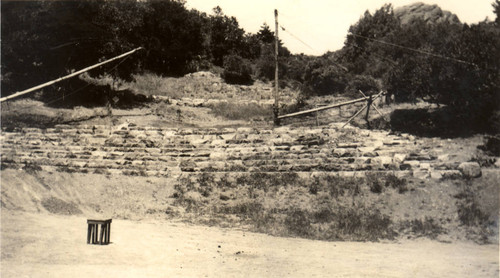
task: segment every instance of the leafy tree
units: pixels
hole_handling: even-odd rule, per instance
[[[264,23],[256,35],[257,37],[262,43],[267,44],[274,43],[275,38],[274,33],[275,32],[272,32],[269,26],[265,23]]]
[[[348,68],[351,73],[356,74],[368,73],[371,69],[375,69],[370,74],[376,77],[381,77],[385,73],[383,69],[388,68],[387,55],[393,50],[386,46],[374,43],[375,40],[387,39],[394,32],[400,28],[400,22],[394,15],[392,6],[388,4],[376,11],[373,15],[367,10],[364,15],[356,24],[351,26],[343,49],[341,58],[344,65]]]
[[[303,92],[307,95],[322,95],[337,94],[343,92],[347,86],[348,80],[348,76],[344,67],[339,64],[335,55],[335,54],[328,53],[309,62],[305,67],[304,82],[305,87]]]
[[[244,44],[244,30],[239,27],[239,24],[235,17],[229,17],[224,14],[219,6],[218,6],[213,9],[214,14],[210,18],[210,28],[209,32],[210,42],[210,52],[212,56],[214,64],[222,67],[224,56],[233,53],[238,53],[238,50],[242,49]]]
[[[285,59],[286,66],[287,72],[286,78],[290,80],[294,81],[299,84],[303,84],[306,80],[305,79],[305,74],[304,70],[308,64],[314,61],[315,57],[302,54],[297,55],[291,55]]]
[[[228,55],[224,57],[224,71],[222,76],[227,83],[234,84],[251,84],[252,80],[251,76],[252,70],[249,62],[241,57],[237,55]]]
[[[500,0],[495,0],[494,4],[493,2],[492,5],[494,9],[494,13],[496,14],[495,24],[496,22],[497,26],[500,26]]]
[[[244,46],[241,52],[242,57],[244,57],[251,60],[254,60],[260,57],[262,43],[258,36],[255,34],[250,34],[246,33],[244,37]]]
[[[93,45],[101,42],[104,38],[100,30],[90,23],[91,12],[95,4],[87,1],[72,1],[68,2],[56,1],[35,2],[27,1],[2,2],[2,21],[1,25],[2,33],[2,94],[9,93],[30,87],[65,74],[70,70],[80,67],[87,66],[96,61],[100,54]]]
[[[350,93],[357,96],[361,96],[358,91],[362,91],[365,95],[372,95],[376,94],[380,91],[381,87],[380,82],[368,75],[357,75],[352,77],[351,77],[349,81],[348,82],[347,88]]]
[[[146,46],[147,52],[147,56],[145,62],[147,68],[159,73],[178,75],[186,73],[189,62],[198,56],[203,54],[203,46],[204,38],[202,32],[203,17],[198,13],[193,11],[188,11],[184,6],[183,2],[175,1],[148,1],[149,7],[144,15],[143,40]]]
[[[256,75],[260,78],[264,80],[275,80],[275,60],[274,47],[270,44],[262,44],[261,46],[260,57],[256,61]],[[283,75],[284,67],[283,63],[278,63],[279,69],[279,74]]]

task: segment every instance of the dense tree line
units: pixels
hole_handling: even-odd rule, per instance
[[[500,122],[499,110],[500,106],[500,26],[499,22],[500,2],[496,0],[493,7],[497,17],[495,21],[485,20],[477,24],[471,25],[453,22],[428,22],[417,18],[405,25],[395,16],[391,5],[385,5],[372,14],[367,11],[356,24],[351,26],[344,47],[339,51],[327,54],[309,63],[306,68],[305,82],[309,91],[315,94],[343,93],[351,89],[370,88],[374,91],[382,89],[395,96],[396,101],[415,101],[419,99],[434,103],[446,105],[459,122],[465,122],[481,130],[489,130]]]
[[[80,1],[16,1],[1,3],[2,15],[1,21],[2,41],[1,51],[2,65],[2,94],[8,94],[66,74],[70,71],[94,64],[103,59],[115,56],[142,45],[145,50],[129,57],[118,70],[118,74],[123,78],[137,71],[149,71],[168,76],[176,76],[199,70],[206,70],[213,66],[226,67],[230,82],[248,82],[252,76],[272,79],[270,71],[274,72],[274,62],[268,56],[274,53],[274,34],[265,23],[257,34],[246,33],[239,25],[237,19],[225,15],[220,7],[216,7],[210,15],[186,8],[184,1],[178,0],[163,1],[155,0],[138,1],[132,0],[102,1],[82,0]],[[280,43],[280,51],[282,55],[289,56],[290,52]],[[110,68],[104,67],[100,71],[93,71],[94,75]]]

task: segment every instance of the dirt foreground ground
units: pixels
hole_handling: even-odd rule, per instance
[[[111,232],[111,244],[106,246],[86,245],[86,218],[79,216],[63,216],[47,214],[37,214],[3,209],[1,213],[1,277],[105,277],[499,277],[498,245],[479,245],[468,242],[443,243],[427,240],[418,240],[399,242],[366,243],[358,242],[327,242],[289,238],[279,238],[261,234],[163,221],[148,220],[139,222],[126,220],[113,220]]]

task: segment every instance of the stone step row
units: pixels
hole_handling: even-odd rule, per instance
[[[112,168],[131,167],[158,170],[166,169],[172,167],[179,167],[187,169],[192,169],[188,171],[202,171],[205,169],[216,169],[220,171],[225,171],[242,170],[254,167],[260,168],[262,170],[283,171],[287,170],[294,171],[301,169],[305,171],[309,170],[334,171],[367,170],[408,170],[421,169],[428,170],[432,169],[443,170],[453,170],[458,168],[459,162],[430,163],[413,160],[407,160],[400,162],[395,161],[395,159],[388,157],[378,157],[372,158],[362,157],[352,158],[348,157],[332,159],[333,158],[317,158],[313,157],[298,159],[287,159],[283,158],[273,159],[246,159],[248,160],[236,159],[213,160],[208,157],[190,158],[169,158],[165,157],[158,159],[144,159],[138,160],[134,157],[119,156],[100,159],[102,158],[88,157],[84,158],[80,157],[52,158],[31,156],[21,156],[3,157],[2,162],[6,163],[22,165],[27,163],[31,163],[39,165],[49,165],[65,167],[68,166],[98,168]]]
[[[337,163],[341,161],[348,163],[356,163],[359,161],[367,161],[372,160],[379,164],[402,163],[415,163],[419,164],[425,162],[435,164],[442,162],[435,157],[424,154],[412,154],[408,155],[399,153],[388,156],[380,156],[376,153],[339,152],[327,150],[318,150],[314,152],[308,151],[293,152],[284,150],[270,151],[243,150],[233,151],[228,150],[215,152],[185,149],[186,150],[168,150],[168,151],[157,149],[153,151],[145,152],[125,152],[116,150],[108,151],[62,150],[43,149],[27,151],[22,149],[5,149],[3,153],[3,160],[20,162],[27,159],[48,159],[52,160],[63,159],[98,160],[156,161],[196,160],[201,161],[262,161],[259,163],[273,163],[277,161],[290,160],[290,163],[303,163],[311,161],[318,163]]]
[[[88,150],[99,149],[119,148],[128,152],[133,151],[144,151],[144,149],[156,148],[161,149],[183,149],[187,148],[192,149],[252,149],[257,150],[265,147],[274,150],[280,147],[285,150],[294,151],[322,149],[339,149],[339,152],[349,152],[355,149],[361,152],[369,153],[370,152],[385,150],[407,150],[416,149],[410,145],[400,145],[392,146],[380,144],[376,146],[370,146],[369,144],[345,143],[302,144],[305,142],[295,142],[295,144],[290,144],[287,142],[277,141],[273,141],[254,143],[236,143],[225,140],[219,140],[210,142],[194,144],[190,142],[180,141],[176,143],[166,142],[124,140],[108,140],[99,142],[95,142],[74,140],[55,142],[51,141],[28,141],[22,140],[14,141],[2,141],[2,149],[14,149],[18,148],[27,149],[39,149],[44,146],[56,149],[60,147],[63,148],[74,147],[75,149],[84,148]]]
[[[327,140],[338,139],[342,136],[343,132],[337,132],[299,133],[263,133],[265,132],[250,134],[252,133],[233,133],[211,134],[183,134],[164,132],[160,134],[150,134],[139,132],[121,131],[117,131],[111,134],[87,133],[49,133],[33,133],[11,132],[3,132],[0,139],[7,142],[14,140],[29,141],[34,140],[57,141],[62,141],[68,139],[87,139],[91,138],[126,139],[130,140],[134,139],[141,140],[147,139],[152,140],[172,140],[172,142],[186,141],[189,142],[206,142],[216,140],[229,140],[235,142],[244,142],[265,141],[275,139],[280,139],[286,142],[309,142],[313,143],[318,140]],[[411,140],[399,138],[395,136],[385,135],[382,140],[378,137],[368,137],[356,138],[364,142],[382,142],[388,145],[392,145],[410,143]],[[351,138],[348,143],[352,143],[355,138]],[[357,143],[361,143],[359,140]]]
[[[40,145],[46,143],[53,143],[84,142],[88,144],[139,144],[157,146],[172,144],[179,145],[206,145],[257,144],[265,143],[272,145],[306,145],[310,146],[321,145],[331,141],[321,137],[297,138],[290,138],[258,136],[247,137],[239,136],[212,136],[208,138],[201,136],[198,138],[168,137],[145,137],[141,138],[121,136],[111,136],[104,138],[93,136],[80,136],[58,137],[54,135],[50,137],[28,137],[24,136],[14,137],[5,137],[2,141],[3,144],[21,144]]]
[[[248,128],[196,129],[156,128],[130,127],[118,128],[114,127],[111,129],[106,126],[98,126],[95,128],[87,126],[76,128],[72,126],[59,127],[44,129],[30,128],[26,128],[13,132],[2,131],[2,137],[14,137],[19,136],[27,138],[48,137],[62,137],[87,136],[126,136],[131,138],[138,137],[166,138],[170,137],[191,136],[197,139],[201,136],[222,136],[230,138],[236,136],[245,138],[257,135],[260,137],[278,137],[282,136],[286,137],[293,136],[298,137],[302,136],[306,137],[311,136],[315,136],[336,138],[345,133],[345,130],[336,128],[296,128],[282,127],[264,130]],[[384,133],[384,138],[388,140],[401,140],[403,137]],[[380,139],[369,135],[370,133],[361,134],[364,140]]]
[[[51,165],[40,165],[41,171],[55,172],[55,171],[75,173],[89,173],[111,175],[149,176],[153,177],[172,177],[184,175],[193,178],[199,175],[206,173],[217,176],[239,176],[250,175],[254,173],[264,173],[268,174],[279,173],[284,173],[297,174],[303,177],[313,177],[316,175],[327,175],[347,177],[362,177],[368,174],[389,174],[394,175],[400,178],[413,177],[421,179],[434,179],[438,180],[444,178],[463,178],[463,173],[458,170],[393,170],[361,169],[340,169],[336,171],[324,171],[311,168],[282,169],[262,168],[251,168],[244,170],[233,169],[232,171],[220,171],[216,169],[204,169],[204,170],[176,168],[172,168],[160,170],[155,170],[140,168],[94,168],[74,166],[68,166],[62,167]],[[17,169],[23,169],[19,164]],[[10,165],[12,169],[16,165]]]

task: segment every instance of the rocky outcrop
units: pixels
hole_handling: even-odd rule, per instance
[[[419,2],[412,4],[394,9],[394,13],[396,17],[400,19],[402,25],[410,24],[416,20],[421,19],[430,24],[437,23],[446,22],[454,24],[460,24],[460,21],[456,15],[448,11],[443,11],[439,6],[435,5],[430,5]]]

